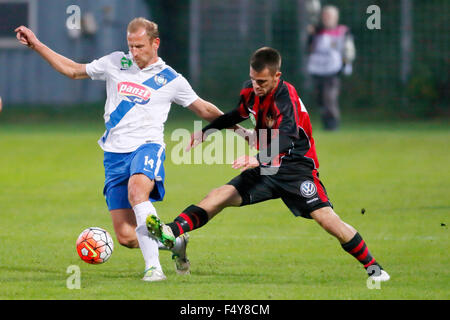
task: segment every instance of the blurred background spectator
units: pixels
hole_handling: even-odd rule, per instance
[[[308,25],[309,38],[308,36],[308,49],[309,57],[307,67],[308,72],[313,76],[317,99],[317,103],[319,107],[322,122],[324,130],[337,130],[339,126],[340,120],[339,95],[341,86],[340,79],[341,74],[350,75],[352,72],[352,64],[355,57],[355,48],[352,36],[348,27],[344,25],[339,25],[339,12],[337,7],[329,5],[322,8],[319,25]]]

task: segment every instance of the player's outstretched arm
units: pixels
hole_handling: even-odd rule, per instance
[[[86,65],[84,64],[77,63],[55,52],[46,46],[41,42],[39,40],[31,30],[24,26],[21,26],[15,29],[16,35],[19,42],[40,54],[44,60],[45,60],[56,70],[66,76],[73,79],[83,79],[89,77],[86,71]]]
[[[209,122],[213,121],[214,120],[223,114],[223,112],[213,104],[200,98],[197,98],[188,108],[193,112],[199,117]]]
[[[200,98],[199,98],[191,104],[188,108],[201,118],[211,123],[212,122],[225,114],[213,104]],[[225,128],[236,131],[235,132],[239,135],[243,137],[246,141],[250,141],[249,137],[252,136],[252,132],[241,126],[237,124],[231,124]],[[185,151],[188,151],[203,141],[205,137],[203,135],[204,131],[202,132],[196,132],[191,135],[191,142]],[[239,119],[240,120],[235,122],[243,121]]]

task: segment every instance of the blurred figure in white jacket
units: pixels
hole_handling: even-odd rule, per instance
[[[325,130],[338,130],[340,122],[339,96],[340,88],[340,74],[349,75],[352,73],[352,63],[355,58],[356,53],[353,38],[347,26],[338,24],[339,18],[339,11],[336,6],[323,6],[321,13],[320,20],[318,26],[309,26],[308,31],[309,31],[308,44],[309,56],[307,68],[308,72],[313,75],[322,122]]]

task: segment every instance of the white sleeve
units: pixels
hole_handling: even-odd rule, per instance
[[[109,55],[108,55],[99,59],[94,60],[86,65],[86,72],[91,79],[94,80],[106,80],[106,73],[109,59]]]
[[[187,80],[181,75],[180,74],[177,80],[176,91],[172,101],[173,102],[180,105],[184,107],[187,107],[200,97],[194,92],[194,91]]]

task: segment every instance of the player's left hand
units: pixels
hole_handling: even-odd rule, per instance
[[[245,136],[244,138],[247,142],[250,147],[254,149],[258,148],[257,147],[257,139],[256,130],[246,130]]]
[[[188,146],[187,146],[185,150],[187,152],[196,147],[196,146],[204,141],[206,137],[205,136],[203,132],[203,131],[200,130],[191,134],[190,142]]]
[[[241,172],[248,169],[258,167],[259,165],[259,161],[253,156],[243,155],[235,160],[233,163],[232,168],[235,169],[239,169],[242,171]]]
[[[248,143],[250,147],[256,149],[257,145],[256,140],[257,142],[257,139],[256,130],[251,129],[247,129],[239,125],[235,125],[234,130],[234,132],[240,136]]]

